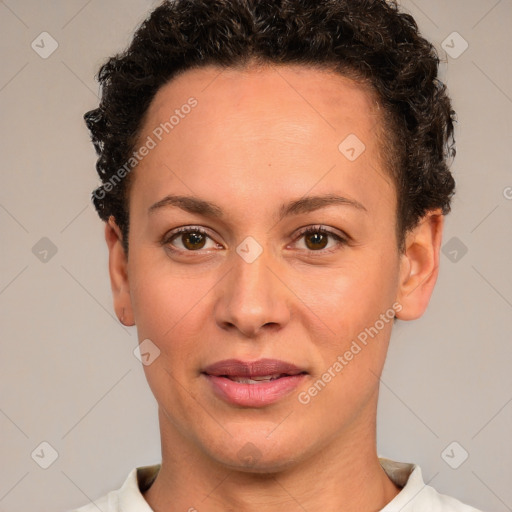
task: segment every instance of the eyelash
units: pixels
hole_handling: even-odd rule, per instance
[[[343,246],[347,245],[348,239],[336,233],[321,226],[311,226],[300,231],[294,240],[296,242],[303,237],[312,234],[322,234],[332,237],[339,244],[335,247],[330,249],[312,250],[307,250],[312,255],[319,254],[319,255],[331,253],[339,249]],[[200,253],[201,250],[196,251],[177,249],[169,246],[173,240],[181,235],[191,233],[197,233],[207,237],[213,240],[211,236],[203,229],[199,227],[189,226],[179,228],[173,232],[165,236],[161,242],[161,244],[167,246],[172,252],[179,253],[187,252],[192,253],[196,252]]]

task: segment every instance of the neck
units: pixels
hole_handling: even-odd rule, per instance
[[[274,471],[254,472],[226,466],[207,456],[175,430],[160,410],[159,414],[162,439],[162,465],[155,482],[143,496],[155,512],[176,512],[180,511],[215,512],[234,510],[242,512],[264,512],[318,510],[342,510],[346,512],[379,511],[401,491],[389,478],[381,467],[376,453],[375,434],[375,422],[366,422],[366,428],[354,427],[328,443],[310,457]]]

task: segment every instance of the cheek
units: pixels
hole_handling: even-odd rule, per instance
[[[309,319],[308,331],[315,334],[312,340],[316,347],[318,358],[317,373],[304,393],[297,398],[300,404],[308,408],[311,413],[337,418],[336,422],[345,422],[371,400],[375,398],[388,347],[388,343],[392,329],[398,272],[397,261],[391,250],[388,254],[367,251],[360,257],[352,260],[343,267],[323,275],[318,272],[313,276],[297,280],[297,295],[303,298],[308,307],[304,309],[304,317]],[[340,403],[340,408],[331,406]]]
[[[152,249],[145,251],[141,250],[137,255],[134,251],[130,269],[130,284],[131,302],[140,339],[153,337],[163,342],[188,328],[192,329],[197,325],[197,321],[192,321],[201,307],[200,299],[207,293],[214,283],[213,276],[205,272],[201,278],[193,279],[184,277],[180,271],[180,267],[172,263],[163,252]]]
[[[299,297],[310,312],[309,316],[312,323],[317,323],[320,329],[322,325],[327,338],[331,338],[333,345],[339,348],[339,340],[346,340],[375,323],[394,303],[397,291],[398,273],[397,259],[381,254],[369,255],[362,252],[347,259],[342,267],[327,269],[313,269],[292,278],[294,293]]]
[[[143,366],[147,381],[159,404],[166,404],[164,410],[172,410],[180,417],[186,417],[193,408],[185,383],[189,383],[195,376],[195,363],[198,353],[198,344],[204,329],[204,303],[200,299],[205,296],[212,285],[206,278],[195,280],[185,279],[169,273],[170,265],[163,265],[153,259],[141,257],[133,260],[134,271],[130,277],[131,297],[139,341],[148,339],[158,347],[159,355],[151,364]]]
[[[383,272],[365,273],[364,278],[354,271],[353,273],[329,280],[322,298],[318,294],[311,297],[311,302],[316,302],[316,306],[310,308],[315,314],[309,316],[323,334],[313,338],[319,358],[317,367],[318,373],[314,375],[309,384],[297,398],[298,403],[313,417],[324,417],[329,424],[349,424],[372,400],[376,400],[380,376],[386,357],[390,335],[393,325],[394,304],[393,287],[389,280],[383,278]]]

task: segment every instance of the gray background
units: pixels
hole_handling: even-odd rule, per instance
[[[158,462],[160,457],[156,405],[146,383],[140,362],[132,354],[137,344],[136,329],[122,327],[112,310],[103,227],[88,199],[97,182],[94,153],[82,114],[97,105],[98,86],[93,77],[106,57],[128,45],[134,28],[157,3],[146,0],[0,1],[0,34],[2,61],[0,74],[1,144],[0,234],[1,238],[0,306],[1,310],[0,394],[0,511],[66,511],[119,487],[132,467]],[[426,481],[439,490],[487,511],[512,511],[512,379],[511,375],[512,287],[512,145],[511,0],[406,0],[401,5],[415,17],[424,35],[433,41],[443,61],[441,72],[449,87],[459,119],[456,133],[458,153],[452,168],[459,186],[451,215],[447,217],[439,281],[427,313],[418,322],[397,323],[382,380],[378,435],[379,455],[420,464]],[[42,31],[48,32],[59,44],[55,52],[45,59],[30,46],[33,40],[41,46]],[[59,456],[46,470],[39,465],[51,462],[51,449],[39,444],[46,440]],[[470,45],[462,55],[463,43],[455,31]],[[470,457],[455,470],[462,459],[466,450]],[[50,48],[50,39],[45,39],[45,52]]]

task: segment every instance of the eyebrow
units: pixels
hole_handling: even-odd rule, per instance
[[[308,196],[282,204],[277,215],[278,222],[289,216],[312,212],[320,209],[335,205],[340,206],[348,206],[367,213],[369,211],[358,201],[334,194],[327,194],[325,195]],[[172,206],[177,207],[187,212],[204,216],[221,219],[225,216],[221,207],[214,203],[191,196],[173,195],[168,195],[151,206],[148,210],[150,214],[162,208]]]

